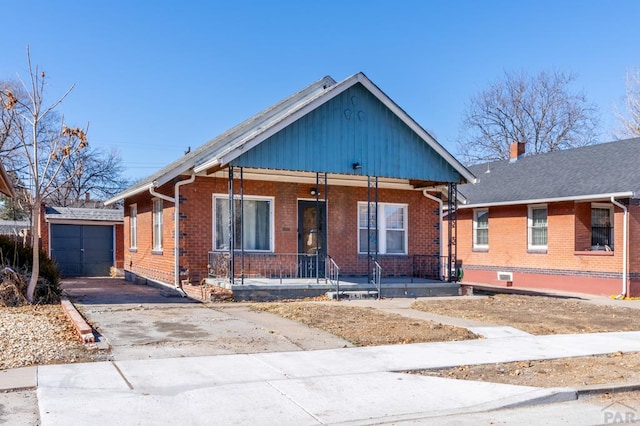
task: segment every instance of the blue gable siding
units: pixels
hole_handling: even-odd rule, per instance
[[[459,182],[462,178],[457,171],[399,118],[361,84],[356,84],[304,116],[232,161],[230,165],[257,168],[344,174],[352,174],[443,182]],[[362,168],[354,172],[353,163],[359,163]]]

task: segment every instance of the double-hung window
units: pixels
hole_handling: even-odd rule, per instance
[[[130,245],[130,249],[137,249],[137,205],[135,204],[130,205],[129,218],[129,227]]]
[[[548,211],[546,205],[536,205],[528,207],[528,250],[547,250],[547,227],[548,229],[547,220]]]
[[[488,209],[478,209],[473,211],[473,248],[476,249],[485,250],[489,248],[489,215]]]
[[[273,250],[273,198],[265,197],[244,196],[242,201],[236,197],[234,201],[233,223],[234,235],[233,243],[235,250],[258,251],[268,252]],[[229,196],[214,195],[214,250],[229,250],[230,244],[230,221]]]
[[[153,215],[152,219],[153,225],[153,251],[157,252],[161,252],[163,247],[163,199],[153,199]]]
[[[385,254],[404,255],[408,253],[408,237],[407,204],[378,203],[378,208],[376,212],[376,204],[371,202],[369,208],[366,203],[359,202],[358,205],[358,249],[359,253],[377,252],[380,254]],[[378,232],[376,235],[376,220],[378,220]]]
[[[613,209],[611,205],[603,204],[592,204],[591,209],[591,242],[592,250],[613,250]]]

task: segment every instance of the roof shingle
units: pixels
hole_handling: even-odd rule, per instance
[[[505,160],[472,166],[468,169],[479,179],[475,185],[469,184],[461,185],[457,188],[467,200],[467,205],[477,205],[501,203],[516,203],[524,201],[544,200],[628,192],[640,193],[640,137],[572,149],[522,157],[512,162]]]

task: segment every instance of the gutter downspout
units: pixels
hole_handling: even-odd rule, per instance
[[[439,205],[439,228],[440,232],[439,241],[439,263],[443,256],[443,216],[444,218],[443,209],[444,209],[442,200],[432,195],[427,193],[427,189],[423,189],[422,192],[424,197],[437,202]],[[440,268],[440,274],[441,274],[440,278],[443,279],[442,272],[442,268]]]
[[[180,221],[179,204],[180,200],[179,195],[179,190],[181,186],[195,182],[195,174],[193,171],[189,179],[176,182],[174,186],[175,199],[174,216],[174,286],[178,291],[182,293],[183,297],[187,296],[181,286],[179,272],[179,243],[180,239],[179,222]]]
[[[627,229],[628,211],[627,207],[615,200],[614,196],[612,196],[611,199],[612,204],[621,208],[624,212],[623,217],[623,248],[622,285],[622,289],[620,294],[615,298],[618,299],[623,298],[627,296],[628,289],[627,288],[627,267],[628,269],[627,260],[628,228]]]
[[[155,181],[153,186],[149,188],[149,193],[154,196],[160,198],[169,202],[174,203],[174,287],[184,298],[186,294],[182,288],[180,283],[179,268],[179,243],[180,239],[179,226],[179,188],[184,185],[192,183],[195,181],[195,173],[192,171],[191,175],[188,179],[176,182],[174,186],[174,198],[156,192],[154,189],[157,185]]]

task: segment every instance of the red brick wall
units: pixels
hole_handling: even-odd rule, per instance
[[[173,204],[165,201],[164,228],[164,251],[160,254],[152,253],[152,210],[151,195],[146,193],[125,199],[125,216],[124,239],[126,247],[125,270],[160,282],[173,283]],[[213,194],[228,194],[228,184],[226,179],[197,177],[195,182],[181,187],[180,196],[183,201],[180,205],[180,213],[184,218],[179,225],[183,237],[179,240],[183,254],[180,258],[181,269],[189,269],[191,282],[207,277],[207,253],[213,249]],[[367,200],[366,188],[329,186],[327,204],[327,240],[328,254],[336,259],[342,271],[365,274],[366,255],[357,255],[357,202]],[[245,180],[243,189],[246,196],[265,196],[274,197],[274,240],[276,253],[298,253],[298,234],[297,229],[298,199],[311,199],[310,189],[316,185]],[[408,244],[409,254],[437,255],[439,250],[438,204],[424,197],[420,191],[407,191],[379,189],[379,202],[408,204]],[[137,247],[135,251],[129,249],[129,205],[137,203]],[[173,185],[166,184],[157,191],[173,197]]]
[[[564,202],[548,204],[548,248],[546,252],[529,252],[527,245],[527,219],[528,209],[527,205],[494,207],[489,208],[489,249],[485,251],[474,251],[472,245],[473,209],[458,210],[458,257],[463,263],[464,281],[502,285],[496,278],[496,270],[514,271],[514,286],[538,287],[598,294],[609,294],[621,289],[623,226],[623,211],[617,206],[614,210],[614,252],[587,251],[591,246],[591,232],[590,227],[591,203]],[[640,245],[640,239],[637,235],[639,228],[640,206],[630,206],[631,250]],[[629,273],[640,272],[640,263],[632,257]]]
[[[122,269],[124,265],[124,224],[115,224],[115,268]]]
[[[153,206],[152,197],[148,192],[133,197],[125,199],[124,208],[124,242],[125,246],[124,267],[125,271],[130,271],[138,275],[157,281],[173,284],[174,255],[173,251],[174,243],[173,237],[174,229],[174,222],[173,218],[174,204],[163,200],[163,250],[159,252],[153,252],[153,224],[152,220]],[[129,217],[131,204],[137,204],[137,250],[130,249],[130,228]],[[169,183],[157,189],[156,192],[173,197],[173,185]]]

